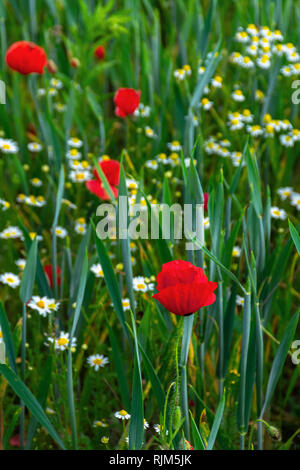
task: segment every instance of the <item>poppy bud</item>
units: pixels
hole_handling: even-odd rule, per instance
[[[71,66],[74,68],[78,68],[80,66],[80,62],[79,59],[78,59],[74,57],[73,57],[70,62]]]
[[[50,59],[47,64],[47,68],[49,72],[49,73],[53,74],[57,72],[58,68],[54,61]]]
[[[104,47],[104,46],[99,45],[101,46],[99,46],[95,49],[94,54],[95,58],[100,61],[104,59],[106,55],[106,51]]]

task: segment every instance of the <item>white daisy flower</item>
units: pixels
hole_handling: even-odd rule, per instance
[[[254,62],[248,56],[244,56],[240,61],[239,64],[242,68],[246,69],[250,69],[254,67]]]
[[[291,205],[295,206],[297,210],[300,210],[300,193],[293,192],[291,196]]]
[[[57,311],[59,307],[60,303],[55,301],[54,299],[50,299],[45,296],[43,297],[35,296],[34,295],[28,304],[28,307],[32,308],[34,310],[38,311],[38,312],[41,316],[45,317],[53,311]]]
[[[260,125],[253,125],[251,126],[247,126],[247,132],[248,132],[254,137],[258,137],[262,135],[263,134],[263,130]]]
[[[156,138],[157,136],[152,128],[148,126],[146,126],[145,129],[145,135],[150,138]]]
[[[97,420],[93,422],[93,427],[98,428],[96,427],[100,427],[104,428],[108,427],[108,424],[102,420]]]
[[[20,270],[24,270],[26,265],[26,259],[21,258],[16,261],[15,262],[15,263],[18,267]]]
[[[36,152],[40,152],[42,149],[42,145],[36,142],[32,142],[28,143],[27,147],[29,151],[34,153]]]
[[[130,310],[130,302],[129,298],[124,298],[123,300],[122,298],[122,302],[123,310],[125,311]]]
[[[294,141],[295,142],[300,140],[300,130],[298,129],[292,129],[290,133],[290,134],[292,137]]]
[[[4,284],[8,285],[13,288],[15,288],[19,286],[21,281],[20,280],[18,276],[12,273],[8,272],[1,275],[0,276],[0,282],[2,282]]]
[[[38,187],[42,186],[43,183],[42,182],[39,178],[35,177],[36,178],[32,178],[30,181],[33,186]]]
[[[180,151],[182,147],[181,146],[180,142],[178,141],[173,141],[167,144],[167,145],[170,150],[176,152],[176,151]]]
[[[258,30],[254,24],[249,24],[246,29],[247,32],[252,36],[256,36],[258,34]]]
[[[39,88],[37,92],[38,97],[41,97],[46,95],[46,89],[44,88]]]
[[[65,111],[66,107],[65,105],[59,102],[57,103],[56,104],[55,102],[54,107],[56,110],[57,111],[61,113]]]
[[[75,225],[75,232],[81,235],[84,235],[86,233],[87,227],[85,223],[84,224],[80,223],[77,221]]]
[[[250,44],[246,49],[247,54],[251,55],[252,57],[256,57],[258,52],[258,48],[256,44]],[[252,64],[254,65],[253,61]],[[242,58],[241,62],[243,60]]]
[[[68,150],[66,156],[69,159],[74,160],[78,160],[80,159],[82,155],[81,152],[79,152],[77,148],[72,148]]]
[[[270,57],[266,54],[265,54],[258,58],[257,58],[256,62],[258,66],[262,69],[269,69],[271,65]]]
[[[133,288],[135,291],[146,292],[148,289],[148,287],[145,281],[145,278],[141,276],[138,276],[133,278]]]
[[[294,73],[294,67],[290,65],[289,65],[282,67],[280,70],[282,74],[283,75],[287,77],[289,77],[293,75]]]
[[[232,256],[236,257],[240,257],[241,252],[241,248],[238,246],[234,246],[233,250],[232,251]]]
[[[126,410],[123,409],[114,413],[115,417],[122,420],[129,420],[131,416]]]
[[[142,103],[140,103],[138,107],[134,112],[134,116],[147,117],[149,117],[151,111],[149,106],[146,106]]]
[[[49,96],[56,96],[58,93],[57,89],[53,87],[50,87],[48,91]]]
[[[283,220],[286,219],[287,215],[285,211],[282,209],[277,208],[279,207],[274,206],[270,208],[270,213],[272,218],[279,219]]]
[[[235,118],[230,120],[228,124],[231,130],[233,131],[242,129],[244,126],[243,120]]]
[[[165,153],[161,153],[156,156],[158,162],[159,161],[161,163],[165,164],[169,164],[170,162]]]
[[[182,68],[180,69],[178,69],[174,71],[174,76],[178,81],[182,81],[185,78],[186,74],[185,70]]]
[[[9,209],[10,208],[10,204],[9,202],[2,199],[0,199],[0,204],[2,207],[2,211],[5,211]]]
[[[56,236],[63,239],[64,238],[66,237],[68,233],[66,229],[60,226],[57,226],[55,229]]]
[[[68,146],[75,148],[79,148],[81,147],[83,143],[80,139],[76,137],[74,137],[70,138],[67,142]]]
[[[50,81],[50,85],[55,88],[60,89],[64,86],[63,85],[62,81],[56,78],[52,78]]]
[[[90,366],[94,368],[95,371],[98,371],[100,367],[103,368],[106,364],[110,363],[109,362],[108,358],[103,356],[103,355],[96,354],[88,357],[87,361]]]
[[[145,164],[146,167],[154,170],[157,170],[158,166],[158,164],[156,160],[147,160]]]
[[[204,224],[204,228],[205,230],[209,228],[210,226],[210,224],[209,217],[205,217],[203,222]]]
[[[78,170],[73,170],[69,173],[69,177],[72,182],[77,183],[82,183],[87,181],[91,179],[92,175],[91,175],[90,171],[86,170],[82,170],[76,171]]]
[[[243,102],[245,99],[245,97],[240,89],[235,89],[237,90],[234,90],[232,94],[231,93],[231,97],[236,101],[239,102]]]
[[[277,189],[277,193],[279,194],[281,200],[285,200],[291,196],[293,191],[292,187],[282,187]]]
[[[213,102],[211,101],[207,98],[202,98],[201,102],[200,103],[200,107],[201,107],[205,110],[209,110],[213,106]]]
[[[254,118],[253,114],[250,113],[252,112],[248,109],[244,109],[242,113],[241,119],[246,123],[248,123],[248,124],[253,122],[253,118]]]
[[[235,40],[240,43],[245,43],[249,42],[250,39],[247,33],[248,32],[242,31],[238,31],[235,35]]]
[[[223,81],[221,76],[217,75],[211,79],[212,86],[216,88],[220,88],[222,87],[222,83]]]
[[[293,138],[289,135],[280,135],[279,139],[280,139],[281,144],[286,147],[292,147],[294,146],[294,142]]]
[[[0,149],[3,153],[10,154],[16,154],[19,150],[18,144],[12,140],[10,139],[1,139],[0,144]]]
[[[236,304],[239,306],[243,306],[244,304],[244,298],[238,295],[236,297]]]
[[[55,349],[58,350],[63,351],[69,348],[76,348],[77,340],[78,339],[74,338],[73,337],[71,345],[70,343],[70,337],[69,333],[66,333],[62,331],[59,335],[55,340]],[[51,342],[53,342],[53,337],[52,339],[51,337],[47,339]]]
[[[90,270],[94,273],[97,278],[101,278],[105,276],[104,275],[101,264],[97,263],[99,264],[95,264],[91,266]]]

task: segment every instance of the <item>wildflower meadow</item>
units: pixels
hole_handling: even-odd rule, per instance
[[[300,179],[300,0],[0,0],[0,450],[29,450],[188,451],[192,454],[208,450],[300,450],[300,331],[299,327]]]

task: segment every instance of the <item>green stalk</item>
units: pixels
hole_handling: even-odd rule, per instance
[[[217,313],[218,317],[219,335],[219,391],[220,399],[223,395],[224,381],[224,329],[223,306],[223,287],[221,277],[219,282],[218,280],[217,303]]]
[[[194,315],[184,317],[184,322],[183,328],[182,345],[180,361],[179,367],[181,374],[181,403],[182,417],[185,418],[184,425],[184,429],[185,435],[188,440],[190,439],[189,421],[188,404],[187,381],[187,365],[188,353],[191,336],[193,323],[194,319]]]
[[[241,358],[240,367],[240,388],[239,395],[238,418],[238,425],[240,433],[240,449],[244,451],[244,445],[246,430],[245,408],[246,390],[247,368],[247,363],[249,342],[250,334],[251,312],[251,297],[250,282],[248,279],[247,286],[247,293],[245,297],[243,313],[243,321],[242,328],[243,332],[242,337]]]
[[[259,310],[259,303],[256,299],[255,306],[255,311],[256,333],[256,360],[257,364],[256,379],[257,408],[257,415],[259,420],[261,415],[263,395],[263,338],[261,326],[261,322]],[[258,421],[257,427],[258,433],[258,449],[261,450],[263,449],[263,431],[262,422]]]
[[[21,346],[21,378],[23,382],[25,382],[26,366],[26,325],[26,305],[27,304],[23,303],[22,310],[22,323]],[[21,404],[20,427],[20,444],[22,450],[24,448],[25,430],[25,406],[23,401],[21,400],[20,404]]]

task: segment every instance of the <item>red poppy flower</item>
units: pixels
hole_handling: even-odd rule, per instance
[[[97,59],[101,61],[102,60],[104,59],[106,55],[106,51],[104,47],[104,46],[99,45],[101,46],[98,46],[94,51],[94,55]]]
[[[204,212],[208,212],[208,201],[209,195],[208,193],[204,193]]]
[[[27,75],[33,73],[43,74],[44,68],[47,64],[47,57],[44,49],[31,42],[25,41],[19,41],[12,44],[7,51],[6,56],[6,62],[10,68],[24,75]]]
[[[49,282],[50,288],[53,288],[53,278],[52,269],[52,265],[45,265],[44,267],[44,271],[47,277]],[[61,275],[61,270],[58,266],[56,269],[57,275],[57,284],[58,286],[61,284],[61,280],[60,273]]]
[[[113,160],[106,160],[99,162],[99,165],[104,174],[115,197],[119,196],[118,195],[118,191],[117,186],[119,182],[120,168],[120,162]],[[103,200],[109,200],[110,198],[109,193],[108,195],[103,186],[102,181],[96,167],[93,172],[96,177],[96,180],[90,180],[86,182],[87,189],[96,195]]]
[[[215,302],[216,297],[213,292],[217,287],[217,282],[209,282],[202,269],[189,262],[181,260],[174,260],[163,265],[162,270],[157,276],[157,288],[158,292],[152,296],[157,300],[170,312],[182,316],[194,313],[202,307],[210,305]]]
[[[116,93],[114,98],[114,102],[116,106],[115,113],[118,116],[123,118],[128,115],[133,114],[139,105],[140,99],[140,91],[136,91],[135,89],[129,88],[120,88]]]

